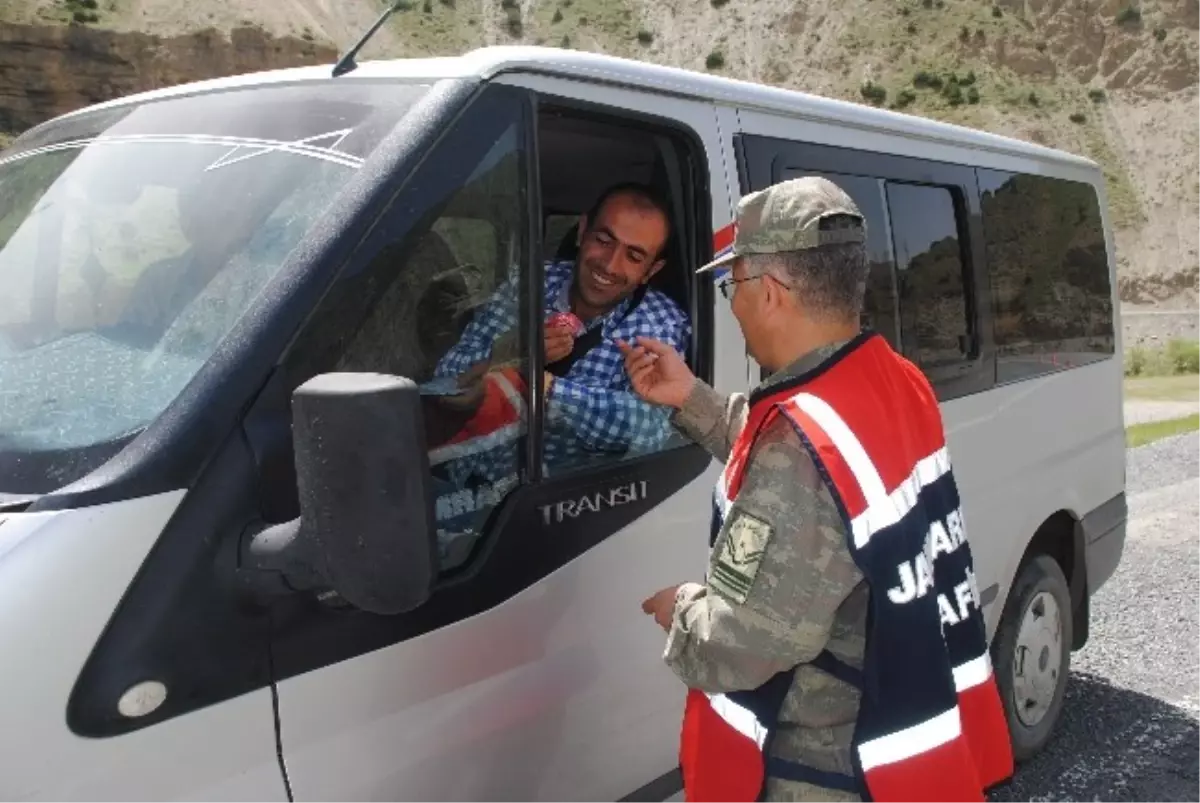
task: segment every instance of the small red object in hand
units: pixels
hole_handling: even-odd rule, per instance
[[[547,320],[548,325],[554,327],[561,327],[570,329],[573,336],[578,336],[584,329],[584,325],[580,318],[569,312],[558,312],[551,315]]]

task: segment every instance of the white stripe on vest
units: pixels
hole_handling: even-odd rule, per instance
[[[861,443],[839,415],[823,400],[811,394],[801,392],[793,399],[797,406],[807,414],[824,430],[841,454],[858,483],[866,502],[866,509],[851,521],[855,547],[861,549],[875,533],[898,522],[916,506],[920,490],[936,481],[950,470],[948,453],[945,446],[918,461],[911,474],[889,494],[880,476]]]

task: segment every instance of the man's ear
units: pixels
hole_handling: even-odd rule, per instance
[[[666,259],[660,259],[652,263],[641,283],[646,284],[665,266]]]

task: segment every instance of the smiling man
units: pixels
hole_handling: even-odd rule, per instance
[[[546,369],[543,376],[546,404],[544,461],[549,471],[573,464],[590,454],[644,452],[659,449],[672,433],[668,412],[634,395],[617,343],[641,336],[655,338],[685,356],[692,329],[686,315],[671,298],[647,285],[663,266],[672,228],[665,203],[648,187],[624,183],[607,189],[579,222],[577,238],[579,248],[577,260],[546,263],[542,342]],[[485,379],[521,356],[517,353],[519,312],[517,279],[513,277],[477,312],[458,343],[439,361],[435,377],[459,377],[460,384],[473,385],[473,392],[445,399],[445,404],[475,411],[489,394],[502,392]],[[491,449],[480,436],[481,454],[472,458],[470,467],[492,480],[516,470],[512,449]]]

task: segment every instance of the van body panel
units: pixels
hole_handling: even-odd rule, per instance
[[[270,692],[265,689],[114,739],[82,739],[68,729],[64,710],[81,668],[144,559],[186,493],[179,491],[88,508],[39,514],[0,514],[0,675],[5,681],[0,701],[0,796],[9,799],[143,799],[286,800],[277,761]],[[168,686],[167,695],[185,692]]]

